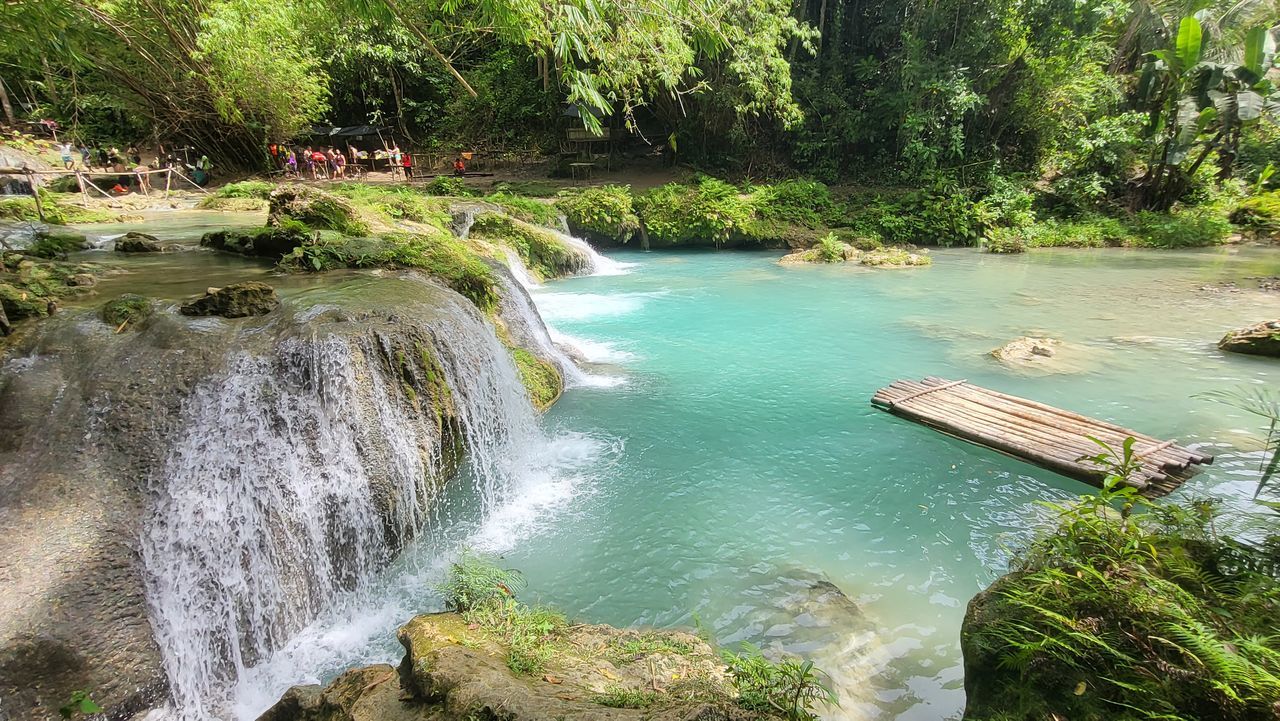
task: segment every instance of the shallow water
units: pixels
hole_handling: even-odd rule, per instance
[[[870,408],[871,394],[894,379],[932,375],[961,378],[1099,417],[1217,453],[1217,462],[1175,496],[1215,495],[1243,505],[1256,477],[1255,421],[1234,409],[1192,398],[1195,393],[1247,384],[1280,384],[1277,361],[1219,353],[1214,344],[1226,329],[1280,316],[1280,293],[1205,290],[1206,285],[1280,274],[1280,251],[1246,247],[1197,251],[1049,251],[1009,257],[936,250],[934,267],[899,271],[838,267],[779,267],[773,253],[615,253],[612,258],[631,264],[615,274],[551,282],[531,291],[556,340],[576,346],[594,374],[621,380],[610,387],[573,388],[541,419],[552,440],[519,492],[488,517],[479,517],[469,484],[457,482],[421,539],[395,563],[372,594],[340,604],[248,676],[236,691],[238,718],[253,719],[291,683],[324,681],[350,665],[399,659],[393,629],[414,613],[438,608],[432,589],[447,558],[464,544],[497,553],[527,575],[529,599],[553,604],[582,620],[620,625],[699,626],[728,646],[742,640],[805,652],[831,671],[844,700],[832,719],[931,719],[958,717],[964,701],[958,630],[967,600],[1005,569],[1007,558],[1047,516],[1037,501],[1069,499],[1088,487]],[[102,294],[140,290],[176,300],[214,285],[268,275],[269,265],[201,252],[119,260],[130,272],[102,282]],[[1014,372],[985,355],[993,348],[1027,333],[1049,335],[1067,343],[1060,373]],[[813,605],[800,590],[825,576],[861,606],[862,614]],[[278,281],[284,298],[311,293],[312,275]],[[155,223],[143,229],[169,240],[199,236],[194,226],[171,231]]]

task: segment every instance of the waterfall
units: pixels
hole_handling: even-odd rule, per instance
[[[588,385],[587,376],[560,347],[553,342],[547,327],[536,309],[527,289],[531,286],[532,278],[518,256],[513,252],[507,251],[510,273],[496,273],[503,287],[502,300],[504,311],[503,316],[518,319],[520,327],[510,329],[520,344],[537,348],[540,356],[552,362],[561,371],[566,387]]]
[[[407,391],[405,345],[429,351],[448,389],[446,396],[464,443],[476,495],[486,510],[504,503],[529,455],[547,444],[509,354],[473,306],[454,294],[437,293],[447,306],[397,307],[398,318],[380,326],[363,320],[358,328],[299,317],[268,354],[231,350],[226,374],[200,383],[183,409],[183,427],[151,482],[154,504],[140,540],[155,637],[162,651],[177,718],[187,721],[227,718],[230,687],[250,668],[262,661],[343,594],[361,594],[403,545],[423,529],[427,507],[448,468],[443,452],[451,429]]]
[[[571,234],[565,216],[561,215],[557,218],[559,229],[548,229],[564,243],[584,253],[588,258],[589,275],[625,275],[632,264],[622,263],[604,256],[597,251],[586,241]]]

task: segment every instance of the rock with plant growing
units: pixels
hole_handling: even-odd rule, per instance
[[[1280,320],[1273,320],[1260,322],[1249,326],[1227,332],[1218,343],[1218,347],[1225,351],[1237,353],[1275,357],[1280,357]]]
[[[814,721],[814,710],[832,700],[820,673],[808,661],[788,660],[774,664],[752,648],[741,654],[717,654],[703,639],[682,631],[628,630],[599,625],[570,624],[563,615],[545,607],[527,605],[517,599],[525,584],[520,573],[499,567],[490,560],[464,552],[439,589],[448,611],[414,617],[397,632],[406,653],[398,670],[385,664],[349,671],[327,686],[294,686],[260,721],[468,721],[475,718],[502,718],[511,721],[551,721],[570,717],[606,721],[754,721],[768,719]]]

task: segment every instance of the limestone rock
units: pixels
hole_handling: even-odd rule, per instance
[[[332,230],[351,236],[367,235],[370,231],[370,223],[361,217],[355,207],[346,199],[310,186],[290,184],[280,186],[271,193],[269,201],[268,225],[275,227],[287,227],[290,219],[311,228]]]
[[[607,626],[571,626],[562,651],[553,655],[544,671],[532,676],[518,675],[507,666],[504,645],[471,626],[457,613],[419,615],[399,630],[398,638],[407,651],[398,670],[384,664],[348,671],[327,687],[301,686],[292,688],[259,721],[465,721],[475,718],[499,718],[508,721],[551,721],[555,719],[590,719],[594,721],[753,721],[771,717],[736,707],[724,665],[707,644],[692,634],[614,629]],[[601,696],[624,689],[652,702],[641,708],[617,708]],[[647,649],[631,654],[623,649]]]
[[[269,285],[256,281],[250,281],[219,288],[210,288],[204,296],[181,306],[180,311],[183,315],[198,316],[210,316],[214,315],[230,318],[237,318],[260,315],[264,315],[279,306],[279,300],[274,289]]]
[[[158,240],[155,236],[137,232],[129,232],[115,241],[115,251],[122,253],[151,253],[164,251]]]
[[[1225,351],[1247,354],[1275,357],[1280,357],[1280,320],[1274,320],[1261,322],[1236,330],[1230,331],[1218,342],[1218,347]]]
[[[149,316],[154,311],[151,299],[143,296],[132,294],[125,294],[103,305],[101,312],[101,316],[104,322],[113,327],[122,329],[127,326],[134,326]]]
[[[269,227],[250,231],[222,230],[205,234],[201,239],[200,245],[217,250],[251,256],[279,259],[291,252],[295,248],[311,241],[311,235],[291,223],[288,227]]]

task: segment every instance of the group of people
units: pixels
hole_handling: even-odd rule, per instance
[[[348,146],[346,152],[336,147],[289,146],[284,144],[270,143],[267,148],[275,168],[287,178],[309,177],[313,180],[338,180],[348,178],[348,164],[358,164],[362,161],[373,160],[386,160],[393,178],[413,179],[414,175],[414,163],[412,154],[401,150],[397,144],[371,153]],[[466,167],[462,156],[458,156],[453,163],[454,174],[460,176],[465,175]]]
[[[161,145],[151,164],[144,163],[141,151],[135,145],[122,152],[116,147],[91,147],[85,142],[73,143],[68,140],[57,144],[63,169],[116,174],[116,182],[111,191],[119,195],[128,192],[131,185],[136,184],[138,190],[145,193],[150,191],[150,173],[154,170],[179,169],[185,165],[192,173],[192,180],[199,185],[206,185],[212,178],[212,164],[207,155],[201,155],[194,165],[184,163],[177,153],[178,149]]]

